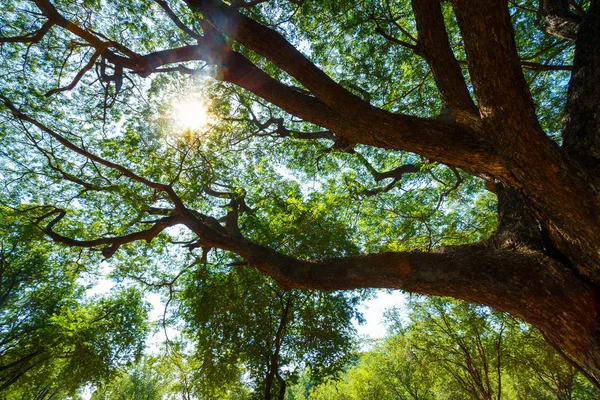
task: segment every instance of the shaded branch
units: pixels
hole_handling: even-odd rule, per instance
[[[100,48],[96,49],[96,50],[86,65],[77,73],[72,82],[68,86],[60,88],[53,89],[49,91],[44,95],[47,97],[49,97],[54,94],[65,91],[69,91],[73,89],[85,74],[87,72],[91,69],[104,50],[108,45],[107,43],[106,45]]]
[[[283,118],[271,118],[263,123],[260,123],[256,120],[253,121],[258,125],[259,130],[252,134],[258,136],[263,136],[258,132],[264,132],[268,128],[275,124],[276,128],[266,133],[268,135],[283,138],[290,137],[296,139],[303,139],[307,140],[318,139],[327,139],[335,141],[336,139],[335,135],[330,131],[320,131],[312,132],[294,131],[285,127]]]
[[[378,33],[390,42],[395,44],[400,45],[414,51],[416,49],[416,45],[396,38],[387,32],[385,30],[379,23],[379,21],[372,15],[371,20],[376,24],[375,31]]]
[[[246,191],[242,189],[234,192],[223,192],[214,190],[208,186],[206,186],[203,191],[212,197],[225,198],[230,200],[228,204],[224,205],[227,211],[225,216],[217,221],[225,223],[225,227],[229,235],[240,237],[242,236],[239,224],[239,219],[240,213],[247,212],[254,212],[251,208],[247,206],[245,201]]]
[[[246,1],[242,0],[234,0],[232,1],[231,2],[231,6],[235,8],[250,8],[257,5],[267,2],[269,0],[250,0]]]
[[[278,33],[252,20],[235,10],[218,2],[197,0],[188,2],[194,10],[203,10],[206,18],[216,15],[205,35],[197,38],[198,45],[160,51],[141,56],[106,38],[102,35],[85,30],[63,17],[48,0],[34,0],[47,18],[88,42],[92,46],[98,49],[108,46],[102,53],[102,58],[115,65],[115,87],[119,85],[125,68],[145,77],[158,68],[167,64],[189,61],[202,61],[218,66],[215,78],[238,85],[301,119],[323,127],[350,143],[359,143],[379,147],[411,151],[449,165],[455,165],[467,170],[479,168],[508,182],[513,178],[508,173],[504,162],[477,132],[479,127],[475,121],[470,120],[464,124],[451,120],[432,120],[406,115],[394,114],[372,106],[336,83],[299,52]],[[219,32],[225,33],[234,39],[272,60],[277,65],[296,78],[317,97],[281,83],[259,68],[242,55],[233,51],[227,46]],[[117,54],[109,48],[113,48],[126,56]]]
[[[540,0],[542,13],[544,18],[544,29],[547,33],[566,39],[573,40],[577,39],[580,25],[583,19],[581,15],[574,14],[570,9],[569,0]]]
[[[588,14],[580,25],[580,33],[575,45],[575,53],[573,63],[573,68],[569,85],[563,125],[563,146],[568,153],[580,163],[597,176],[600,169],[600,114],[597,109],[600,102],[600,70],[599,66],[600,42],[600,4],[593,1],[588,10]]]
[[[571,71],[574,67],[571,65],[557,65],[537,63],[524,61],[521,61],[521,65],[522,65],[524,69],[532,70],[537,71]]]
[[[40,29],[32,33],[27,34],[22,36],[10,37],[6,38],[0,37],[0,43],[30,43],[32,44],[40,42],[48,31],[51,29],[54,24],[52,21],[49,20],[44,23]]]
[[[223,71],[222,79],[231,82],[252,92],[302,119],[324,127],[352,142],[393,149],[401,149],[414,152],[450,165],[456,165],[469,171],[477,165],[488,171],[491,163],[495,165],[493,175],[501,174],[504,169],[503,161],[496,157],[492,148],[482,141],[482,137],[475,133],[479,128],[477,122],[471,119],[464,125],[443,119],[432,120],[400,114],[394,114],[372,106],[336,83],[275,31],[260,24],[218,1],[187,0],[193,11],[200,11],[219,31],[270,60],[278,67],[294,77],[316,97],[304,95],[276,81],[238,53],[230,52],[226,61],[228,69]],[[510,175],[503,175],[502,179],[511,180]],[[485,158],[487,167],[481,164]]]
[[[352,148],[344,152],[355,155],[366,168],[373,177],[373,179],[377,182],[387,179],[393,179],[385,186],[373,189],[366,189],[361,193],[367,196],[373,196],[383,192],[387,192],[394,188],[405,174],[419,172],[420,168],[418,165],[412,164],[405,164],[388,171],[383,172],[379,172],[363,155]]]
[[[165,0],[154,0],[165,12],[172,21],[174,22],[177,27],[190,36],[197,39],[202,37],[184,24],[175,13],[169,6]]]
[[[35,3],[49,21],[56,25],[60,26],[88,42],[89,44],[97,49],[103,48],[102,55],[113,64],[136,70],[143,69],[146,67],[139,64],[140,60],[136,53],[130,51],[126,51],[127,57],[120,56],[108,49],[115,46],[123,50],[123,46],[116,45],[115,43],[107,43],[88,31],[62,16],[50,1],[46,0],[34,0]]]

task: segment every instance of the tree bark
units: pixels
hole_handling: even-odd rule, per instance
[[[591,4],[586,17],[583,20],[577,37],[573,67],[568,93],[563,128],[564,147],[571,157],[575,159],[591,171],[596,178],[600,177],[600,112],[598,111],[600,102],[600,39],[600,3],[596,1]]]

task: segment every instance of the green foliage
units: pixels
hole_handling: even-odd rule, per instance
[[[396,310],[390,310],[388,317],[391,323],[389,336],[372,350],[361,355],[357,364],[352,366],[337,380],[330,380],[312,389],[309,396],[298,398],[311,400],[340,399],[348,400],[369,399],[550,399],[592,399],[598,396],[597,390],[566,360],[544,341],[539,332],[507,315],[493,311],[487,308],[453,300],[432,297],[428,298],[412,298],[411,314],[408,321],[403,321]]]
[[[92,393],[91,400],[136,400],[140,399],[149,400],[159,400],[177,398],[178,393],[185,396],[186,392],[181,390],[177,377],[177,369],[174,367],[175,363],[167,356],[163,354],[157,357],[148,356],[143,358],[126,370],[121,371],[119,375],[107,383],[103,384]]]
[[[294,381],[302,367],[311,370],[311,379],[318,379],[336,372],[344,363],[353,346],[353,329],[351,319],[361,317],[355,310],[359,297],[350,293],[334,292],[321,292],[294,290],[282,291],[270,280],[260,275],[256,270],[245,267],[238,267],[230,271],[224,271],[208,265],[199,267],[186,286],[181,299],[184,307],[180,314],[187,323],[187,333],[195,342],[195,356],[200,364],[193,381],[206,398],[223,398],[240,379],[250,379],[256,396],[263,392],[270,372],[272,379],[280,375],[285,381]],[[281,383],[277,382],[272,389],[274,394],[278,392]]]
[[[0,232],[0,391],[5,399],[38,398],[74,394],[84,384],[109,379],[120,366],[134,360],[142,351],[147,330],[146,319],[147,308],[140,292],[133,289],[124,289],[102,297],[87,297],[79,279],[82,272],[82,266],[71,260],[68,253],[61,253],[42,240],[38,231],[25,222],[18,213],[2,208]]]
[[[298,378],[302,384],[287,392],[291,398],[303,398],[311,385],[339,370],[352,348],[352,318],[361,318],[354,309],[363,293],[284,291],[254,270],[237,266],[241,262],[228,253],[212,250],[202,264],[178,244],[193,246],[198,236],[184,229],[165,230],[150,243],[124,245],[106,265],[120,289],[106,297],[87,298],[83,281],[96,281],[97,252],[81,254],[43,241],[38,230],[53,219],[48,213],[56,206],[67,213],[54,230],[77,241],[126,235],[148,228],[157,215],[148,213],[153,208],[173,209],[171,198],[62,146],[44,131],[18,121],[0,104],[1,263],[0,268],[0,386],[8,400],[31,396],[72,395],[85,383],[102,384],[97,398],[127,398],[167,396],[157,377],[175,374],[160,361],[147,359],[126,372],[117,368],[136,359],[144,346],[147,306],[139,287],[165,294],[174,310],[164,321],[178,328],[183,323],[193,351],[177,350],[195,393],[211,398],[248,396],[247,382],[256,396],[264,387],[274,354],[278,372],[291,384]],[[0,88],[17,106],[75,144],[148,180],[171,185],[188,209],[220,219],[232,211],[231,200],[245,201],[238,220],[244,238],[301,259],[331,258],[377,251],[428,251],[435,246],[468,243],[487,238],[496,226],[496,196],[484,189],[483,180],[410,153],[360,146],[345,150],[328,138],[302,140],[303,134],[322,130],[232,86],[209,79],[215,68],[198,61],[185,64],[200,71],[191,77],[165,71],[145,79],[127,70],[120,94],[99,76],[100,59],[72,91],[45,96],[48,91],[67,85],[91,58],[94,50],[66,30],[54,26],[38,44],[2,43],[0,49]],[[545,397],[557,379],[579,394],[587,390],[578,375],[546,351],[529,350],[543,347],[536,333],[519,328],[503,315],[463,304],[435,302],[414,305],[413,323],[350,369],[340,384],[324,384],[313,391],[315,398],[335,398],[349,391],[348,398],[390,398],[415,392],[422,399],[440,391],[439,377],[446,379],[445,391],[467,397],[470,385],[485,385],[490,394],[501,392],[494,366],[501,358],[495,347],[500,339],[521,352],[502,349],[503,357],[516,363],[503,390]],[[264,2],[244,12],[278,31],[344,87],[374,105],[389,111],[429,117],[440,111],[441,103],[428,65],[408,48],[385,39],[376,28],[413,45],[416,29],[409,1],[275,1]],[[142,54],[195,43],[192,37],[177,28],[154,1],[59,1],[52,1],[60,12],[87,29]],[[541,33],[533,17],[534,1],[526,0],[510,6],[520,55],[531,62],[569,64],[574,46]],[[551,135],[559,131],[567,73],[563,71],[527,71],[543,128]],[[0,0],[0,38],[32,33],[44,23],[32,1]],[[205,126],[183,129],[174,118],[173,103],[190,98],[203,100],[213,120]],[[488,371],[489,386],[460,369],[453,375],[430,358],[437,352],[447,354],[447,363],[460,363],[466,352],[456,348],[456,338],[482,349],[472,354],[474,372]],[[450,5],[442,4],[453,52],[462,61],[466,56]],[[303,90],[296,81],[251,51],[238,49],[271,76]],[[195,15],[181,2],[168,2],[181,21],[197,32],[202,30]],[[521,359],[535,360],[540,371],[549,364],[561,365],[542,384]],[[376,180],[373,172],[387,172],[411,163],[417,170],[398,179]],[[289,134],[279,135],[270,121],[279,121]],[[417,351],[413,343],[426,344],[431,352]],[[443,325],[444,314],[455,318]],[[182,385],[180,378],[172,378],[173,385]]]

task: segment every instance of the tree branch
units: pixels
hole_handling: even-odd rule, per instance
[[[450,47],[442,13],[441,4],[438,0],[413,0],[412,5],[415,16],[418,35],[418,40],[415,53],[422,56],[428,63],[433,73],[444,107],[451,109],[456,108],[478,116],[478,111],[469,93],[460,67]]]
[[[597,109],[600,102],[600,39],[600,4],[593,1],[588,10],[588,14],[580,25],[579,35],[576,43],[573,70],[569,84],[563,127],[563,146],[567,152],[597,176],[600,166],[600,114]]]
[[[41,228],[43,232],[55,241],[71,247],[82,247],[91,248],[99,246],[108,245],[101,251],[104,257],[109,258],[124,244],[142,240],[150,242],[161,232],[168,227],[177,225],[182,223],[184,219],[182,216],[178,215],[162,218],[156,221],[153,226],[149,229],[121,236],[94,239],[92,240],[78,240],[61,235],[53,230],[54,227],[66,214],[65,210],[57,209],[52,212],[58,215],[48,223],[45,228]]]
[[[256,22],[218,1],[187,0],[192,10],[200,11],[218,30],[270,60],[277,66],[299,80],[316,98],[306,96],[299,98],[299,93],[274,80],[239,54],[231,52],[227,63],[230,68],[224,74],[223,79],[236,84],[249,90],[268,101],[299,117],[342,135],[351,142],[414,152],[435,160],[469,170],[476,165],[488,171],[495,176],[502,175],[503,163],[483,141],[477,132],[479,128],[477,121],[470,117],[464,124],[440,119],[432,120],[388,112],[370,105],[335,82],[297,50],[278,33]],[[314,108],[306,109],[307,103],[313,103]],[[511,180],[510,175],[503,175],[502,179]],[[321,113],[318,121],[314,112]]]
[[[120,165],[104,159],[91,153],[84,149],[75,145],[57,132],[50,129],[36,120],[23,113],[7,98],[0,94],[0,100],[12,113],[16,118],[29,123],[35,126],[55,139],[63,146],[90,160],[120,172],[125,176],[150,188],[167,193],[167,194],[173,202],[178,210],[183,210],[183,204],[179,198],[175,193],[171,186],[158,183],[151,181],[136,174],[132,171]]]
[[[97,49],[103,48],[102,56],[108,60],[113,64],[136,70],[147,68],[143,65],[139,65],[139,60],[136,54],[130,51],[126,52],[129,57],[124,57],[116,54],[108,49],[113,43],[108,44],[93,34],[62,16],[50,1],[46,0],[33,0],[49,21],[56,25],[60,26],[86,41],[91,45]]]
[[[64,18],[48,0],[34,0],[41,11],[53,22],[85,40],[97,49],[112,47],[126,55],[122,57],[108,49],[102,50],[102,57],[115,65],[115,70],[128,69],[144,77],[152,73],[159,67],[166,64],[196,60],[201,60],[218,66],[216,78],[233,83],[280,107],[291,114],[325,128],[349,142],[414,152],[449,165],[455,165],[466,170],[480,169],[491,175],[506,181],[512,180],[504,162],[480,135],[477,121],[433,120],[410,116],[393,114],[372,106],[333,81],[300,53],[278,33],[254,21],[225,5],[211,1],[188,1],[194,10],[203,9],[206,17],[218,13],[213,25],[237,40],[271,59],[278,65],[294,76],[298,76],[303,84],[320,98],[315,97],[275,80],[240,54],[232,51],[214,28],[206,30],[212,34],[197,38],[198,45],[155,52],[144,56],[139,55],[112,41],[100,39],[101,33],[93,34]],[[232,23],[240,23],[234,30]]]
[[[47,97],[49,97],[54,94],[65,91],[69,91],[73,89],[85,74],[87,72],[91,69],[106,47],[101,47],[96,50],[86,65],[77,73],[72,82],[68,86],[60,88],[53,89],[49,91],[44,95]]]
[[[544,29],[547,33],[566,39],[573,40],[577,39],[578,33],[582,20],[581,16],[573,13],[570,9],[569,0],[540,0],[543,13],[545,26]]]
[[[264,133],[267,135],[283,138],[290,137],[296,139],[312,140],[317,139],[328,139],[333,141],[337,140],[332,131],[302,132],[304,131],[293,131],[285,127],[283,118],[271,118],[261,124],[258,120],[253,121],[258,125],[258,131],[252,134],[257,136],[262,135],[258,132],[265,132],[267,128],[273,125],[277,125],[275,129]]]
[[[453,3],[459,27],[463,35],[472,82],[481,112],[484,131],[500,154],[509,164],[515,183],[503,181],[518,191],[535,218],[560,228],[560,233],[556,239],[560,244],[560,250],[576,262],[582,274],[595,281],[600,281],[600,256],[596,249],[600,239],[600,231],[596,227],[600,225],[600,200],[593,185],[597,178],[577,164],[549,138],[540,126],[528,86],[524,78],[517,53],[509,11],[505,2],[480,0],[458,0]],[[565,198],[571,200],[566,213]],[[591,36],[589,40],[596,40],[597,36]]]
[[[32,33],[21,36],[4,38],[0,37],[0,43],[31,43],[31,44],[40,42],[48,31],[51,29],[54,24],[52,21],[48,20],[42,25],[40,29]]]
[[[197,39],[202,36],[195,32],[184,24],[177,16],[173,10],[169,7],[168,3],[164,0],[154,0],[165,12],[174,23],[180,29],[191,37]]]
[[[414,51],[416,49],[416,45],[396,38],[394,37],[390,34],[386,32],[384,28],[380,25],[378,20],[374,17],[370,18],[372,19],[376,26],[375,31],[385,38],[387,40],[392,43],[400,45]]]

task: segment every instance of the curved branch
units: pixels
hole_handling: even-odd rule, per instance
[[[320,131],[314,132],[294,131],[285,127],[283,118],[271,118],[263,123],[259,123],[258,121],[254,121],[258,126],[259,130],[252,134],[259,136],[262,135],[258,132],[263,132],[272,125],[276,125],[276,128],[264,134],[267,135],[283,138],[290,137],[296,139],[312,140],[315,139],[327,139],[335,141],[336,139],[332,131]]]
[[[490,173],[496,177],[506,167],[477,133],[479,126],[476,118],[465,118],[468,122],[459,124],[453,121],[433,120],[400,114],[394,114],[372,106],[334,81],[278,33],[218,1],[212,0],[187,0],[192,10],[201,11],[214,27],[236,41],[268,59],[278,67],[295,78],[315,96],[302,99],[304,103],[312,102],[318,109],[312,108],[311,113],[304,107],[298,111],[298,98],[290,93],[295,90],[286,87],[266,74],[240,54],[232,53],[227,61],[230,68],[223,78],[247,89],[268,101],[301,118],[319,125],[345,136],[348,141],[395,149],[401,149],[417,153],[442,162],[470,170],[476,163],[485,170],[494,169]],[[317,110],[327,112],[329,121],[318,121],[313,114]],[[469,154],[463,161],[457,153]],[[487,167],[483,165],[481,157],[485,157]],[[508,173],[503,179],[512,180]],[[232,79],[228,74],[233,75],[238,79]]]
[[[416,49],[416,45],[402,40],[398,39],[387,32],[385,30],[379,23],[379,22],[374,16],[370,19],[376,24],[375,31],[378,33],[390,42],[395,44],[400,45],[414,51]]]
[[[21,36],[11,37],[6,38],[0,37],[0,43],[31,43],[31,44],[40,42],[49,30],[51,29],[54,24],[52,21],[48,20],[42,25],[40,29],[32,33]]]
[[[65,91],[69,91],[73,89],[85,74],[87,72],[91,69],[106,47],[107,46],[102,47],[97,49],[96,50],[88,62],[76,75],[71,83],[67,86],[59,88],[52,89],[45,94],[46,97],[50,97],[54,94]]]
[[[122,46],[117,45],[117,47],[126,50],[127,57],[120,56],[108,49],[113,43],[108,44],[93,34],[62,16],[50,1],[46,0],[34,0],[35,3],[49,21],[56,25],[60,26],[86,41],[91,45],[97,49],[103,48],[102,55],[104,57],[112,63],[131,69],[144,69],[144,66],[140,66],[138,58],[136,54],[123,48]]]
[[[518,251],[493,248],[484,244],[441,248],[431,253],[416,252],[394,253],[382,253],[328,260],[304,261],[284,256],[266,248],[254,245],[245,256],[253,267],[275,279],[279,286],[285,289],[291,288],[333,290],[342,290],[371,287],[398,289],[427,294],[450,296],[468,301],[487,305],[510,313],[527,321],[558,341],[579,359],[583,360],[597,348],[598,344],[592,339],[598,329],[595,324],[596,308],[596,290],[582,281],[571,271],[565,268],[558,262],[533,251]]]
[[[394,114],[370,105],[335,82],[299,52],[278,33],[248,18],[236,10],[214,1],[188,0],[194,10],[205,10],[205,16],[213,19],[213,25],[241,43],[273,60],[275,64],[295,77],[318,97],[310,95],[281,83],[267,74],[242,55],[231,50],[216,31],[197,38],[198,45],[155,52],[144,56],[139,55],[108,39],[98,33],[94,34],[65,19],[48,0],[34,0],[49,20],[82,38],[97,49],[105,48],[101,56],[115,65],[115,70],[128,69],[143,76],[149,75],[162,65],[193,60],[200,60],[218,66],[216,79],[230,82],[250,91],[295,116],[323,127],[351,143],[360,143],[373,146],[414,152],[449,165],[454,165],[467,170],[479,169],[490,175],[509,182],[513,179],[502,160],[480,134],[478,122],[472,118],[460,121],[441,119],[434,120],[405,115]],[[114,48],[126,56],[117,55],[106,47]],[[233,23],[240,23],[233,29]]]
[[[156,221],[153,226],[149,229],[121,236],[94,239],[92,240],[78,240],[61,235],[53,230],[54,227],[66,214],[65,210],[57,209],[51,213],[57,213],[57,216],[49,222],[45,228],[41,228],[45,234],[55,241],[71,247],[82,247],[91,248],[104,245],[108,245],[101,251],[104,257],[109,258],[124,244],[142,240],[150,242],[160,233],[166,228],[172,226],[180,224],[184,221],[183,217],[178,215],[162,218]]]
[[[175,13],[169,6],[165,0],[154,0],[165,12],[172,21],[174,22],[176,26],[191,37],[197,39],[202,36],[195,32],[183,23]]]

